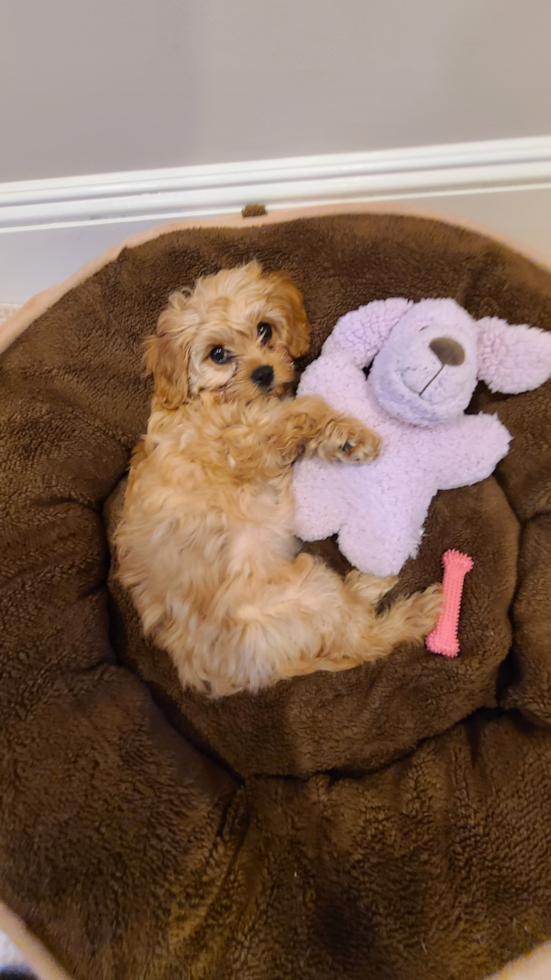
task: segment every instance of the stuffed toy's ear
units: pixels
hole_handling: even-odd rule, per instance
[[[323,346],[323,354],[331,356],[345,354],[350,361],[359,367],[367,366],[379,351],[395,326],[413,304],[412,301],[401,298],[374,301],[342,316]]]
[[[514,394],[534,389],[545,382],[551,375],[551,333],[527,325],[511,326],[497,317],[487,317],[477,322],[478,330],[478,377],[486,383],[491,391]]]

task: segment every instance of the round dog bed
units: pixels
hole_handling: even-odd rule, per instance
[[[263,691],[215,701],[181,690],[168,656],[143,640],[134,609],[111,572],[109,539],[117,519],[130,452],[146,425],[151,387],[141,374],[141,346],[173,288],[191,285],[198,276],[257,257],[268,270],[286,268],[302,290],[313,329],[312,360],[340,314],[376,298],[452,296],[477,318],[490,314],[551,330],[551,273],[484,237],[434,220],[364,213],[233,228],[197,228],[159,234],[101,264],[44,311],[6,350],[0,363],[2,562],[1,567],[0,896],[77,980],[254,980],[380,980],[479,980],[551,935],[551,384],[518,396],[493,395],[481,384],[471,409],[496,412],[514,436],[510,452],[492,479],[436,496],[419,556],[402,571],[400,588],[410,592],[440,579],[442,551],[457,547],[476,559],[465,586],[459,658],[450,661],[413,646],[398,647],[387,660],[339,674],[314,674]],[[331,540],[314,548],[341,571],[346,566]]]

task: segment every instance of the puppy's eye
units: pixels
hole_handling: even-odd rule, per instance
[[[211,351],[209,356],[212,361],[217,364],[224,364],[231,360],[232,356],[230,351],[225,348],[221,346],[215,346]]]
[[[266,322],[262,322],[258,324],[257,331],[258,337],[260,338],[263,345],[269,342],[272,337],[273,332],[272,328],[270,324]]]

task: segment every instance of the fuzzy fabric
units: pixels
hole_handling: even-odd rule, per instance
[[[551,935],[551,382],[517,396],[498,395],[479,385],[470,410],[495,413],[514,438],[494,477],[434,497],[418,557],[404,566],[397,589],[405,594],[441,579],[441,553],[454,546],[476,560],[465,581],[460,624],[461,657],[438,658],[420,646],[401,645],[385,660],[339,674],[317,674],[214,702],[181,688],[169,657],[144,640],[131,601],[117,584],[109,547],[131,451],[147,423],[151,386],[142,373],[142,344],[174,288],[192,286],[195,277],[257,257],[268,270],[286,269],[301,286],[313,331],[310,361],[316,358],[339,316],[377,298],[451,296],[476,319],[490,316],[551,330],[551,274],[491,241],[435,221],[366,214],[302,220],[253,228],[179,230],[128,249],[73,288],[29,326],[0,358],[0,584],[0,896],[76,980],[452,980],[480,980]],[[348,566],[331,539],[308,547],[344,572]]]
[[[297,535],[307,542],[338,534],[338,546],[351,564],[365,572],[383,576],[398,574],[406,560],[417,555],[430,502],[437,491],[469,485],[488,477],[508,451],[510,434],[495,414],[464,415],[479,379],[485,380],[492,391],[515,393],[535,388],[551,377],[551,337],[537,328],[512,327],[496,317],[476,320],[452,299],[412,301],[400,298],[373,302],[343,316],[323,346],[321,355],[303,374],[297,393],[322,395],[335,409],[356,417],[383,437],[382,453],[375,462],[358,466],[327,463],[316,457],[296,463],[293,480]]]

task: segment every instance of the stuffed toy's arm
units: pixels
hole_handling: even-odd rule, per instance
[[[412,304],[409,300],[398,298],[372,302],[341,317],[323,346],[321,356],[305,369],[297,391],[298,395],[316,394],[321,396],[333,407],[339,411],[357,415],[361,405],[365,403],[365,378],[362,368],[369,365],[395,325],[402,317]]]
[[[344,493],[342,468],[334,464],[328,464],[318,458],[300,459],[293,468],[292,486],[295,503],[294,524],[295,533],[304,541],[322,540],[336,533],[340,529],[343,509],[346,509],[346,497]]]
[[[322,355],[331,357],[343,355],[356,366],[362,368],[370,364],[376,354],[381,348],[395,326],[413,304],[412,301],[402,298],[390,298],[392,299],[374,301],[353,311],[348,312],[339,319],[333,331],[327,339],[322,350]]]
[[[440,489],[452,489],[473,484],[487,478],[494,470],[498,462],[507,454],[511,437],[509,432],[496,415],[483,413],[476,415],[464,415],[452,425],[443,426],[438,435],[435,450],[441,461],[438,484]]]
[[[320,357],[306,368],[301,378],[297,391],[298,396],[311,395],[315,394],[321,396],[336,410],[340,412],[356,415],[365,401],[366,379],[361,369],[354,366],[346,356],[341,353],[333,356],[326,356],[323,352]]]

